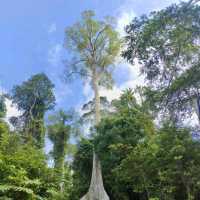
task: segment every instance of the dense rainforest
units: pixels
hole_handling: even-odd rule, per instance
[[[0,200],[127,200],[200,200],[200,78],[200,6],[196,0],[172,5],[164,9],[134,18],[129,25],[125,26],[125,36],[121,37],[116,30],[115,20],[109,16],[99,21],[92,10],[83,12],[80,20],[65,30],[64,46],[67,52],[72,55],[70,60],[64,61],[65,68],[62,79],[64,83],[70,85],[70,82],[79,78],[85,83],[89,84],[94,94],[92,99],[84,104],[81,111],[60,109],[56,110],[56,100],[54,92],[54,84],[46,74],[42,73],[35,74],[20,84],[14,86],[11,92],[0,94]],[[114,85],[113,70],[119,59],[123,59],[134,67],[139,64],[141,74],[144,78],[144,84],[123,90],[119,98],[109,101],[106,96],[101,96],[101,89],[112,90]],[[17,108],[21,115],[12,117],[8,120],[5,120],[7,110],[6,103],[9,99]],[[45,142],[48,137],[53,146],[49,154],[45,154]],[[89,133],[85,134],[84,127],[89,127]]]

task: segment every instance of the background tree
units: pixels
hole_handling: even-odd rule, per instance
[[[157,110],[164,110],[164,113],[171,114],[171,117],[176,120],[181,119],[180,114],[185,113],[191,114],[192,110],[196,109],[196,102],[194,107],[194,101],[197,102],[198,112],[200,107],[199,100],[199,93],[200,85],[199,78],[200,50],[199,46],[200,34],[200,6],[196,4],[196,0],[177,4],[173,4],[167,8],[157,12],[153,12],[148,16],[145,15],[141,17],[133,19],[130,25],[126,27],[127,34],[125,39],[127,47],[123,53],[123,57],[133,64],[136,58],[141,65],[141,72],[144,74],[149,86],[146,91],[146,94],[149,102],[150,100]]]
[[[44,123],[44,119],[40,117],[44,116],[44,112],[49,109],[54,105],[54,96],[52,90],[53,85],[45,75],[40,74],[34,76],[23,84],[15,87],[14,92],[13,102],[17,104],[22,114],[20,118],[13,117],[11,121],[16,125],[19,123],[24,125],[22,129],[18,128],[13,131],[9,130],[9,125],[2,119],[0,119],[0,199],[4,200],[11,199],[15,200],[24,199],[31,200],[35,199],[62,200],[63,198],[66,200],[68,199],[71,187],[71,172],[68,165],[65,166],[64,180],[65,186],[65,190],[61,192],[58,183],[58,178],[60,182],[58,170],[48,166],[48,160],[43,149],[38,147],[42,147],[41,140],[35,139],[35,143],[28,142],[24,143],[24,135],[30,134],[27,132],[23,132],[33,130],[26,123],[31,123],[31,120],[39,121]],[[60,127],[60,130],[66,130],[59,123],[59,117],[58,114],[54,125]],[[61,118],[65,119],[65,113],[61,112],[60,113]],[[34,132],[30,132],[31,138],[35,137]],[[68,129],[69,127],[65,123],[67,134],[69,134]],[[57,136],[56,141],[58,144],[61,140]],[[3,113],[2,117],[6,114],[2,108]],[[39,129],[37,133],[43,134]],[[59,150],[58,145],[55,149]],[[2,102],[2,103],[4,109],[3,100]],[[38,126],[34,128],[38,128]]]
[[[26,139],[34,139],[36,145],[40,147],[43,147],[44,141],[44,136],[45,132],[44,127],[44,116],[45,112],[53,108],[55,104],[55,98],[53,92],[53,88],[54,86],[49,79],[45,74],[37,74],[33,76],[28,80],[24,82],[20,85],[14,87],[12,91],[12,102],[17,105],[18,109],[22,112],[20,119],[23,124],[23,130],[25,134]]]
[[[140,109],[140,107],[136,100],[135,96],[134,95],[134,91],[130,88],[123,90],[121,95],[119,99],[114,99],[111,103],[113,107],[114,112],[119,111],[121,111],[125,109],[133,108],[138,109],[136,108]]]
[[[4,200],[7,199],[19,200],[20,199],[25,199],[29,200],[34,199],[44,199],[46,198],[51,199],[51,195],[49,192],[49,190],[57,192],[57,190],[54,178],[52,175],[52,169],[48,168],[47,163],[46,157],[41,149],[38,148],[29,144],[23,144],[21,141],[21,135],[10,131],[8,125],[4,122],[0,120],[0,199]]]
[[[95,99],[93,99],[89,101],[82,106],[82,109],[83,113],[81,117],[81,122],[87,123],[87,121],[90,125],[93,124],[94,124],[95,120]],[[100,96],[100,116],[104,116],[104,117],[108,115],[110,113],[111,109],[111,104],[107,99],[106,97]]]
[[[88,171],[92,166],[91,154],[93,145],[94,144],[97,152],[100,157],[102,164],[102,168],[105,179],[105,187],[108,192],[110,199],[113,200],[124,199],[122,200],[133,199],[138,199],[138,196],[142,196],[144,194],[134,193],[131,186],[117,178],[113,171],[120,164],[122,160],[126,158],[136,145],[146,137],[150,137],[154,134],[154,129],[153,124],[150,117],[144,113],[141,112],[140,107],[136,102],[136,101],[131,90],[126,90],[122,95],[120,99],[114,101],[114,105],[116,105],[113,112],[105,118],[103,118],[97,127],[97,134],[90,140],[84,140],[79,143],[77,154],[76,152],[73,165],[74,177],[74,183],[73,193],[79,195],[77,198],[81,196],[87,189],[88,181],[91,175]]]
[[[138,144],[127,157],[121,163],[115,170],[114,174],[122,181],[123,181],[131,186],[135,192],[146,192],[148,195],[148,199],[154,198],[157,199],[174,199],[178,200],[195,199],[199,199],[199,156],[200,146],[199,142],[193,140],[189,131],[190,130],[184,129],[176,128],[166,123],[155,136]]]
[[[171,121],[164,123],[159,129],[155,129],[151,118],[148,113],[144,113],[142,108],[135,100],[134,96],[131,97],[131,90],[126,90],[122,95],[120,99],[114,101],[115,108],[113,113],[106,118],[103,118],[97,127],[97,134],[91,139],[85,139],[80,142],[78,146],[78,150],[75,156],[73,164],[73,190],[71,199],[79,199],[86,191],[89,184],[90,170],[92,167],[92,161],[91,156],[94,143],[97,152],[101,160],[103,173],[105,178],[105,185],[111,200],[129,200],[134,199],[138,200],[157,199],[166,199],[186,200],[191,199],[198,200],[200,195],[199,174],[199,160],[200,145],[199,141],[192,138],[190,129],[179,128],[175,127]]]
[[[100,121],[100,102],[99,87],[101,86],[109,88],[111,87],[113,82],[111,72],[110,66],[114,64],[119,52],[120,48],[120,41],[117,33],[114,29],[114,25],[109,17],[103,21],[99,21],[94,19],[94,13],[91,11],[85,11],[82,15],[82,19],[78,22],[72,26],[66,29],[66,47],[73,52],[73,59],[68,64],[66,71],[66,75],[67,79],[70,75],[77,74],[83,78],[91,83],[92,88],[94,92],[95,106],[95,124],[97,125]],[[94,153],[94,157],[99,169],[93,170],[93,173],[98,172],[98,177],[93,176],[94,179],[100,179],[95,182],[92,178],[90,187],[89,192],[84,198],[92,198],[108,199],[106,192],[104,191],[103,184],[101,180],[100,164],[98,159]]]
[[[72,113],[68,113],[62,110],[59,110],[59,111],[49,117],[48,130],[48,136],[51,141],[53,144],[53,149],[51,153],[53,157],[54,161],[54,169],[55,169],[57,173],[56,174],[60,188],[61,193],[65,194],[64,193],[65,189],[65,174],[66,170],[68,173],[69,169],[66,166],[66,159],[67,153],[69,154],[71,150],[72,146],[69,142],[69,140],[72,134],[72,129],[73,115]]]
[[[6,112],[5,98],[4,95],[0,95],[0,118],[3,118],[5,116]]]

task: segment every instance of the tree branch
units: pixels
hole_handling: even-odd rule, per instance
[[[94,49],[96,49],[95,46],[96,48],[96,43],[101,34],[106,30],[107,26],[106,26],[101,30],[99,31],[96,38],[94,42]]]
[[[69,78],[74,74],[79,74],[80,76],[84,76],[91,77],[93,76],[88,73],[83,72],[79,71],[72,71],[68,73],[67,76]]]

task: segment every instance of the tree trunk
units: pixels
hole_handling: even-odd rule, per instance
[[[82,196],[81,200],[109,200],[109,198],[104,188],[103,183],[102,175],[101,171],[101,167],[100,162],[96,154],[94,152],[93,154],[93,164],[92,177],[89,190],[87,194],[83,197]]]
[[[93,154],[93,165],[92,176],[90,185],[88,193],[79,200],[109,200],[109,198],[104,188],[102,174],[100,161],[98,157],[94,151]],[[100,100],[99,89],[98,80],[98,76],[95,70],[94,69],[93,75],[92,86],[94,91],[95,97],[95,125],[99,125],[98,124],[100,121]]]
[[[95,70],[93,73],[93,76],[92,85],[95,97],[95,125],[98,125],[100,121],[100,98],[99,91],[98,76]]]
[[[200,96],[197,96],[196,103],[196,112],[200,123]]]
[[[64,192],[64,186],[65,172],[65,161],[63,158],[61,168],[61,176],[60,189],[61,192]]]
[[[65,160],[67,144],[67,137],[65,131],[63,131],[62,134],[61,138],[59,138],[60,140],[60,148],[62,148],[62,150],[61,154],[58,155],[58,159],[56,155],[54,159],[55,163],[55,169],[59,170],[58,171],[59,180],[60,184],[59,182],[60,191],[61,193],[64,192],[64,187],[65,171]],[[64,120],[62,125],[65,126],[65,122]]]
[[[54,169],[56,169],[56,176],[58,177],[59,185],[60,192],[63,192],[64,190],[64,186],[65,170],[65,155],[58,158],[56,157],[54,157],[55,166],[54,164]]]

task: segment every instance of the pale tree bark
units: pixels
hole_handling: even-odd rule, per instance
[[[109,200],[109,198],[104,188],[102,175],[101,164],[99,159],[94,150],[93,155],[93,163],[92,176],[90,186],[87,194],[80,199],[81,200]],[[99,77],[95,70],[93,72],[92,86],[94,91],[95,99],[95,125],[98,125],[100,121],[100,100],[98,79]]]
[[[79,200],[109,200],[109,198],[104,188],[103,183],[101,168],[101,165],[99,160],[96,154],[94,152],[93,157],[93,165],[92,176],[89,190],[87,194]]]
[[[94,92],[95,98],[95,125],[98,125],[100,121],[100,102],[99,87],[99,83],[98,85],[99,80],[99,76],[96,71],[95,69],[93,72],[92,87]]]
[[[193,103],[196,115],[197,115],[199,122],[200,125],[200,95],[197,95],[196,98],[193,99]]]
[[[200,123],[200,96],[198,95],[196,102],[197,102],[196,105],[197,108],[196,109],[197,115]]]

